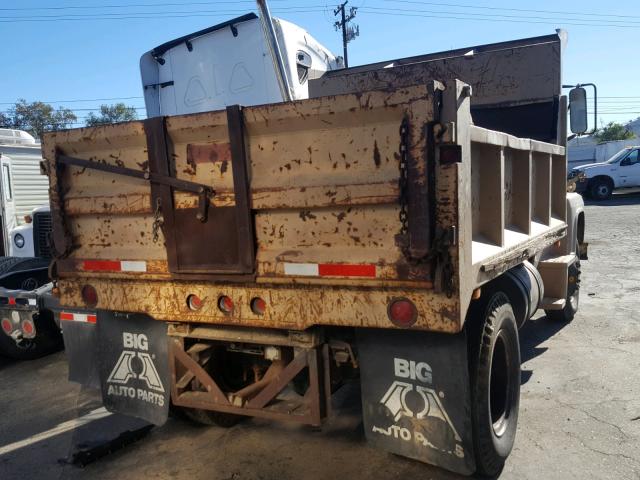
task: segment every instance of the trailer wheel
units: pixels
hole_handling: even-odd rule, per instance
[[[34,318],[34,322],[36,329],[36,336],[31,339],[23,339],[19,345],[11,338],[2,332],[0,332],[0,354],[16,360],[33,360],[44,356],[55,351],[60,350],[63,346],[62,337],[60,331],[54,321],[52,312],[44,311]]]
[[[479,300],[477,305],[473,306],[469,338],[472,421],[473,425],[473,437],[477,471],[480,475],[495,476],[500,472],[514,444],[517,424],[520,390],[520,355],[517,325],[513,311],[508,299],[503,292],[492,293],[486,302]]]
[[[245,363],[246,356],[238,353],[231,353],[223,346],[219,346],[212,349],[210,358],[204,367],[215,380],[223,391],[234,391],[242,389],[253,382],[251,375],[252,370],[249,364]],[[189,420],[200,425],[228,428],[232,427],[247,417],[246,416],[211,410],[185,407],[175,407]]]
[[[568,269],[568,277],[567,296],[565,306],[562,310],[545,310],[545,313],[548,318],[555,321],[559,321],[567,323],[571,322],[574,318],[579,306],[579,295],[581,270],[580,261],[576,260]]]
[[[195,409],[182,407],[181,411],[188,419],[197,424],[209,426],[218,426],[224,428],[231,428],[245,418],[243,416],[220,412],[201,409]]]

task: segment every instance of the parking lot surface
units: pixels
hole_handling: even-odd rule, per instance
[[[98,445],[125,430],[138,430],[142,423],[103,412],[97,393],[67,382],[64,351],[36,361],[18,363],[0,358],[0,479],[218,479],[222,480],[279,479],[452,479],[461,477],[443,470],[372,449],[364,441],[357,385],[349,385],[334,395],[335,413],[322,430],[254,419],[247,420],[230,429],[197,427],[175,417],[140,439],[81,468],[68,463],[73,453],[84,447]],[[616,195],[609,201],[587,206],[587,236],[590,260],[582,263],[580,311],[571,324],[554,323],[540,313],[521,330],[522,384],[519,425],[515,446],[500,479],[640,479],[640,193]]]

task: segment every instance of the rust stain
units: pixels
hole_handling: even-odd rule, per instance
[[[305,221],[308,219],[316,219],[317,217],[313,214],[312,214],[310,210],[303,210],[301,211],[300,211],[299,215],[302,220]]]
[[[374,140],[374,148],[373,157],[376,168],[379,168],[381,164],[381,158],[379,148],[378,150],[377,140]]]
[[[214,143],[201,145],[197,144],[187,144],[187,163],[193,167],[194,170],[197,164],[222,162],[229,162],[231,159],[230,143]]]

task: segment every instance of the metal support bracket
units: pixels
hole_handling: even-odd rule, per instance
[[[293,358],[287,362],[281,359],[273,361],[261,379],[237,391],[226,391],[204,367],[209,359],[204,355],[214,344],[197,343],[194,347],[185,350],[185,339],[180,337],[171,337],[169,343],[171,378],[171,395],[173,404],[178,406],[273,419],[287,420],[319,427],[330,409],[329,356],[327,345],[308,348],[296,348]],[[309,386],[304,396],[281,395],[292,380],[306,369],[308,370]]]
[[[68,156],[59,153],[56,158],[57,163],[91,169],[110,173],[120,175],[148,180],[153,183],[168,186],[177,190],[200,194],[200,203],[208,203],[210,199],[215,195],[215,191],[209,186],[156,173],[144,171],[86,160]],[[199,206],[199,211],[206,213],[206,207]]]

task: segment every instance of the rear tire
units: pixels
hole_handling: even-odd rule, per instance
[[[191,421],[197,424],[207,426],[216,426],[224,428],[231,428],[245,418],[244,416],[237,415],[221,412],[199,409],[195,409],[183,407],[180,407],[180,411]]]
[[[19,347],[14,340],[2,332],[0,332],[0,354],[16,360],[33,360],[62,349],[63,345],[62,338],[60,331],[53,319],[53,313],[44,311],[34,318],[34,322],[36,329],[36,336],[31,339],[24,339]]]
[[[579,295],[581,270],[580,261],[576,260],[573,264],[569,266],[568,273],[568,277],[567,296],[565,306],[562,310],[545,310],[546,317],[555,321],[567,323],[571,322],[574,318],[579,308]]]
[[[471,324],[469,330],[469,348],[473,436],[477,473],[486,476],[496,476],[501,471],[514,443],[517,426],[520,390],[520,352],[517,326],[513,310],[506,295],[500,291],[490,295],[486,301],[479,300],[472,308]]]

